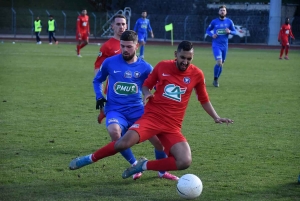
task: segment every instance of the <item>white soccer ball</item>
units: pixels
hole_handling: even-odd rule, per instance
[[[177,192],[180,196],[181,197],[185,199],[194,199],[198,197],[201,193],[203,189],[202,180],[201,182],[200,178],[193,174],[185,174],[178,180],[177,187]]]

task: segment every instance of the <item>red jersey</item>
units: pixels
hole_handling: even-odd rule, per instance
[[[293,38],[294,40],[294,36],[292,32],[291,27],[289,24],[283,24],[281,27],[281,28],[278,35],[278,40],[282,41],[284,44],[284,42],[288,42],[289,36]]]
[[[87,15],[79,15],[77,19],[77,26],[76,33],[85,34],[90,32],[89,20],[89,16]]]
[[[107,58],[121,53],[120,46],[120,40],[118,40],[114,38],[110,38],[109,40],[104,43],[101,47],[99,51],[99,54],[94,64],[95,68],[95,69],[99,69],[105,59]]]
[[[209,98],[206,89],[205,80],[203,72],[191,63],[187,70],[183,72],[179,70],[176,66],[176,60],[167,60],[161,62],[157,64],[153,71],[145,81],[143,85],[151,89],[155,86],[156,90],[152,99],[151,97],[145,107],[145,113],[152,113],[157,120],[164,122],[166,122],[175,127],[181,128],[182,123],[189,99],[194,88],[197,95],[197,99],[203,104],[209,102]]]

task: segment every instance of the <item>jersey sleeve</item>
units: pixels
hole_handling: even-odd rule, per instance
[[[106,45],[105,44],[100,48],[98,56],[94,64],[97,68],[101,66],[104,60],[109,57],[108,53],[108,49]]]
[[[213,31],[214,27],[213,20],[209,25],[206,30],[206,34],[210,36],[211,38],[213,34],[211,32],[212,29]]]
[[[232,20],[230,20],[229,31],[230,29],[230,34],[232,35],[236,35],[237,33],[236,28],[235,30],[234,24]]]
[[[148,26],[147,27],[149,32],[152,32],[152,28],[150,24],[150,20],[148,20]]]
[[[151,90],[156,85],[158,81],[158,73],[161,63],[158,63],[149,75],[148,77],[143,84],[143,86],[145,86]]]
[[[204,104],[208,102],[209,102],[209,98],[206,88],[205,80],[203,72],[200,70],[199,70],[197,82],[195,86],[195,90],[198,101],[202,104]]]
[[[87,29],[88,33],[90,33],[90,29],[89,16],[87,19]]]
[[[107,62],[103,62],[103,63],[100,68],[98,72],[94,78],[93,83],[94,91],[96,96],[96,100],[103,98],[103,83],[106,79],[108,75],[108,73]]]
[[[81,21],[79,15],[77,19],[76,30],[76,34],[79,34],[81,31]]]
[[[290,30],[289,34],[291,38],[295,39],[295,38],[292,32],[291,26],[290,25]]]

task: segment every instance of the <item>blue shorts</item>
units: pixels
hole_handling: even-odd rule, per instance
[[[142,115],[144,113],[144,109],[139,107],[135,108],[131,108],[126,111],[121,111],[123,112],[118,111],[114,111],[112,110],[106,113],[106,126],[107,128],[110,124],[114,124],[115,123],[119,125],[122,130],[122,136],[125,134],[129,127],[135,123]]]
[[[212,49],[215,60],[222,60],[222,63],[224,63],[226,58],[228,48],[224,47],[212,47]]]
[[[138,33],[138,42],[142,42],[142,41],[146,43],[147,39],[147,33]]]

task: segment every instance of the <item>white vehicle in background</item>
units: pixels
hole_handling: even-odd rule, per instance
[[[229,34],[228,37],[230,42],[236,43],[240,43],[241,41],[245,41],[246,36],[248,38],[250,37],[250,33],[249,30],[248,30],[244,27],[240,25],[236,25],[234,26],[237,32],[237,35],[233,35]],[[205,33],[204,38],[205,41],[212,41],[212,38]],[[213,33],[213,31],[210,32]]]

